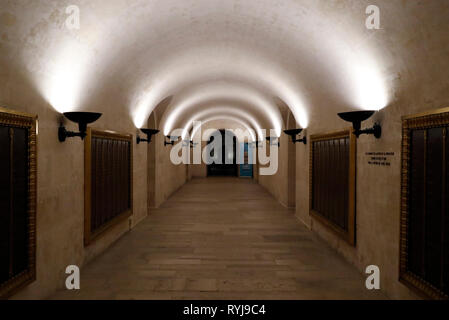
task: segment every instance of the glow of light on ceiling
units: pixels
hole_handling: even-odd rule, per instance
[[[170,133],[177,120],[183,113],[187,113],[190,109],[204,102],[223,99],[234,99],[248,103],[255,109],[258,111],[262,111],[271,123],[277,135],[280,136],[282,128],[282,117],[277,107],[274,103],[257,92],[257,91],[237,85],[225,84],[209,84],[205,86],[201,86],[181,102],[168,110],[166,119],[162,119],[162,123],[164,123],[164,134],[166,135]]]
[[[162,83],[158,84],[154,84],[150,91],[145,91],[136,98],[137,103],[138,107],[131,111],[131,115],[136,128],[142,128],[148,119],[150,114],[156,106],[158,97],[159,97],[158,93],[164,91],[161,89],[159,89]]]
[[[48,66],[48,73],[44,79],[38,84],[41,88],[41,92],[49,104],[57,111],[61,113],[71,111],[75,111],[80,109],[80,102],[86,75],[85,72],[89,58],[88,50],[82,45],[73,41],[68,40],[66,41],[61,41],[60,49],[53,59],[49,59]]]
[[[239,118],[233,116],[225,115],[216,115],[214,116],[199,120],[200,122],[201,120],[201,126],[195,126],[192,130],[190,137],[192,139],[194,139],[195,135],[197,132],[201,127],[209,122],[216,120],[229,120],[234,121],[239,124],[243,126],[250,135],[251,139],[250,143],[256,141],[256,137],[253,129],[244,121]],[[185,139],[185,135],[184,138],[182,139]]]
[[[150,78],[144,79],[141,83],[152,83],[136,89],[136,94],[133,100],[131,112],[135,125],[138,127],[146,121],[158,102],[168,95],[176,95],[176,90],[187,87],[192,83],[201,83],[209,80],[228,79],[237,83],[246,83],[256,90],[272,97],[278,97],[284,101],[291,110],[297,122],[305,129],[308,125],[308,117],[302,95],[300,94],[301,88],[294,78],[285,70],[271,60],[240,47],[222,49],[220,45],[215,44],[214,46],[202,46],[191,48],[172,56],[154,70]],[[263,108],[264,112],[268,112],[277,135],[281,135],[282,123],[274,112],[279,112],[264,103]],[[169,132],[171,127],[182,112],[176,108],[164,128],[164,133]],[[226,96],[226,92],[222,89],[222,95]],[[232,94],[228,94],[228,98],[232,98]]]
[[[331,66],[335,69],[333,73],[338,79],[341,84],[340,90],[343,94],[347,102],[352,108],[364,110],[379,110],[387,106],[390,100],[386,78],[382,71],[381,66],[382,56],[380,52],[376,52],[376,48],[371,44],[375,42],[373,38],[364,38],[350,30],[341,31],[335,30],[339,37],[330,38],[322,43],[323,49],[328,52],[334,52],[328,70]],[[342,36],[344,33],[346,37]]]
[[[256,131],[259,137],[259,140],[264,140],[264,135],[262,129],[260,125],[254,117],[250,114],[240,109],[232,107],[213,107],[201,111],[193,115],[182,127],[184,128],[182,136],[184,137],[187,136],[189,130],[193,125],[193,121],[200,120],[204,117],[209,116],[213,116],[218,115],[222,116],[227,115],[247,120]]]
[[[388,100],[387,90],[384,82],[379,70],[374,63],[366,63],[360,64],[354,66],[352,71],[354,75],[354,82],[355,102],[358,107],[365,110],[379,110],[387,106]]]
[[[144,72],[138,77],[135,72],[130,72],[136,79],[137,86],[133,86],[134,96],[130,97],[130,113],[136,127],[142,127],[159,101],[179,88],[196,80],[205,79],[209,76],[219,78],[224,75],[246,80],[252,85],[265,88],[270,95],[280,97],[290,108],[297,122],[305,129],[308,125],[308,105],[299,82],[301,77],[298,66],[309,61],[316,62],[318,70],[327,60],[330,66],[323,68],[323,74],[335,76],[334,89],[342,92],[347,103],[356,108],[380,110],[389,103],[389,87],[382,73],[382,54],[374,54],[373,48],[382,43],[375,39],[377,33],[372,37],[350,23],[343,23],[338,12],[324,11],[320,4],[301,5],[294,2],[273,9],[281,18],[274,24],[275,28],[266,29],[266,25],[272,25],[268,15],[256,14],[263,10],[252,11],[255,5],[251,0],[242,7],[242,14],[236,17],[235,26],[246,26],[248,16],[255,18],[259,15],[265,27],[250,32],[238,42],[238,35],[246,34],[236,27],[236,35],[229,33],[229,40],[225,43],[207,35],[202,39],[201,34],[193,33],[194,38],[177,38],[181,29],[188,30],[189,14],[174,20],[167,19],[170,15],[162,15],[157,19],[144,19],[145,23],[130,17],[135,8],[121,1],[107,10],[102,10],[102,6],[95,6],[99,12],[89,8],[90,16],[101,17],[101,22],[82,27],[90,37],[82,36],[77,39],[103,39],[108,42],[103,45],[90,46],[90,50],[97,50],[96,55],[90,54],[84,45],[76,40],[58,39],[50,41],[62,49],[52,47],[45,57],[45,75],[36,81],[47,101],[59,112],[79,110],[82,102],[82,94],[88,92],[86,81],[92,78],[85,75],[92,66],[100,66],[106,63],[120,65],[115,60],[121,60],[125,64],[141,69],[157,56],[157,64],[148,69],[149,76]],[[283,30],[282,39],[287,47],[279,46],[279,53],[291,58],[292,64],[288,65],[280,56],[264,55],[264,51],[250,45],[254,40],[277,35],[277,30]],[[199,6],[205,11],[194,11],[197,25],[201,27],[204,17],[226,17],[222,12],[233,13],[234,7],[224,2],[218,6],[224,10],[217,10],[216,6],[205,6],[206,1]],[[165,13],[171,12],[171,2],[150,2],[147,7],[139,7],[139,10],[160,10],[165,7]],[[156,56],[150,56],[148,50],[156,47],[158,38],[163,38],[160,43],[167,43]],[[120,53],[121,59],[105,59],[110,52]],[[214,35],[230,29],[210,28],[210,33]],[[167,30],[166,37],[160,37],[160,33],[156,31],[149,36],[149,30]],[[313,53],[313,60],[302,60],[293,58],[309,55]],[[178,6],[191,9],[190,0]],[[92,37],[96,30],[106,30],[97,35]],[[198,40],[198,45],[191,45],[192,40]],[[103,75],[96,69],[90,73]],[[280,134],[280,128],[274,126],[276,132]],[[39,32],[35,40],[41,40]],[[277,121],[273,113],[270,119]],[[317,25],[317,20],[326,22]],[[363,46],[358,46],[358,41],[363,42]],[[129,57],[121,53],[130,52]],[[319,84],[315,78],[309,80]],[[50,42],[41,42],[41,46]],[[55,30],[59,35],[61,30]],[[108,64],[103,69],[108,70]]]
[[[176,72],[167,72],[159,71],[158,81],[147,86],[143,85],[136,89],[135,97],[132,99],[134,107],[131,108],[131,116],[136,127],[141,128],[148,119],[151,113],[160,101],[171,94],[171,90],[178,87],[182,82],[190,73],[190,65],[177,65]],[[153,73],[157,73],[156,69]]]

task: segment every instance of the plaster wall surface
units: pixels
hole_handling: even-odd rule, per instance
[[[371,66],[376,72],[374,78],[386,86],[377,92],[387,97],[386,107],[363,126],[370,126],[375,119],[382,123],[383,135],[380,141],[365,135],[357,141],[357,244],[353,248],[309,216],[309,146],[296,145],[296,217],[316,232],[362,272],[368,264],[377,264],[381,271],[381,287],[391,298],[418,298],[415,294],[398,282],[400,188],[401,116],[449,106],[449,2],[444,0],[377,1],[381,11],[381,29],[369,31],[365,26],[365,8],[373,2],[369,0],[237,1],[120,1],[73,1],[83,9],[83,26],[78,32],[65,29],[65,6],[60,1],[0,0],[0,106],[39,115],[38,157],[37,280],[14,298],[43,298],[64,284],[65,267],[70,264],[83,265],[107,247],[148,214],[148,194],[154,194],[153,205],[158,206],[185,182],[187,175],[185,165],[175,166],[168,160],[171,147],[164,147],[161,133],[154,140],[154,162],[148,161],[148,147],[133,144],[134,217],[108,231],[106,235],[87,248],[83,247],[83,143],[75,138],[61,144],[56,140],[59,112],[64,107],[105,113],[92,127],[136,134],[136,122],[145,122],[147,114],[138,112],[141,105],[151,108],[168,95],[198,84],[219,79],[244,85],[272,97],[278,96],[293,109],[304,111],[302,122],[307,124],[307,136],[348,127],[335,113],[364,108],[359,97],[377,99],[376,85],[369,73]],[[279,152],[279,170],[275,176],[258,176],[259,182],[283,204],[287,205],[288,139],[282,134]],[[389,167],[368,166],[366,152],[395,152]],[[266,126],[267,114],[261,110],[258,114],[253,106],[244,108]],[[202,176],[206,167],[192,168],[192,176]],[[154,168],[154,185],[147,179]],[[75,125],[68,123],[68,128],[74,130]],[[160,14],[154,16],[156,6]]]
[[[65,270],[68,265],[76,265],[81,267],[108,247],[117,239],[137,223],[147,216],[147,197],[146,178],[147,174],[146,159],[146,148],[138,146],[133,142],[133,215],[128,219],[106,231],[99,239],[87,247],[83,244],[84,223],[84,143],[78,138],[69,139],[64,143],[60,143],[57,138],[58,120],[59,114],[55,111],[38,96],[33,94],[33,90],[25,83],[16,78],[13,72],[9,74],[9,68],[0,67],[3,71],[0,77],[0,82],[10,84],[6,86],[0,86],[0,104],[6,108],[38,115],[39,127],[37,142],[38,157],[37,212],[37,250],[36,254],[37,280],[18,293],[14,298],[21,299],[28,299],[45,298],[56,290],[64,285],[66,276]],[[134,134],[135,128],[130,119],[121,113],[108,113],[92,126],[97,129],[105,129]],[[67,129],[75,131],[77,129],[74,124],[67,123]],[[105,98],[101,103],[108,105],[107,98]],[[99,112],[106,111],[98,107]],[[8,71],[8,78],[3,74]]]
[[[155,207],[159,207],[167,198],[187,181],[186,168],[184,164],[174,165],[170,160],[170,153],[173,147],[172,145],[164,146],[165,137],[161,134],[157,134],[154,138],[156,157],[155,180],[154,182],[155,186]]]
[[[278,169],[274,175],[263,175],[259,174],[258,180],[260,184],[270,192],[283,206],[288,207],[288,143],[291,143],[288,137],[283,134],[279,139],[280,143],[280,147],[278,149]],[[270,144],[266,143],[267,149],[267,155],[270,155],[270,150],[269,145]],[[260,165],[261,168],[265,167],[267,169],[268,165]],[[259,151],[262,149],[258,149],[258,153]]]
[[[78,138],[69,139],[64,143],[60,143],[57,138],[58,121],[60,114],[54,110],[19,79],[5,66],[0,77],[0,81],[10,85],[0,87],[0,104],[9,109],[38,115],[39,127],[37,147],[38,155],[37,256],[37,280],[14,296],[15,299],[37,299],[46,297],[65,284],[65,270],[68,265],[76,265],[81,267],[105,250],[120,237],[148,215],[147,145],[135,143],[136,129],[129,115],[106,96],[102,97],[95,110],[104,113],[101,119],[92,125],[93,128],[132,134],[133,160],[133,215],[128,219],[106,231],[99,239],[87,247],[83,245],[84,223],[84,143]],[[152,143],[156,143],[156,166],[158,170],[156,174],[156,202],[158,206],[164,201],[185,182],[186,176],[185,165],[174,166],[169,160],[169,148],[164,148],[162,136],[158,136]],[[76,125],[66,120],[67,129],[77,131]],[[110,112],[109,107],[122,111]],[[6,71],[8,77],[3,76]]]
[[[399,237],[401,174],[401,114],[406,115],[423,108],[416,108],[413,112],[409,108],[398,111],[392,106],[381,111],[382,121],[383,137],[378,140],[371,136],[362,136],[357,140],[356,209],[356,244],[354,248],[332,231],[310,216],[309,195],[309,165],[310,145],[306,148],[297,147],[297,157],[296,214],[299,220],[322,237],[363,273],[368,265],[378,265],[381,273],[381,288],[392,298],[409,299],[419,298],[398,281],[399,275]],[[332,120],[324,121],[321,116],[319,122],[321,126],[312,121],[308,131],[312,134],[324,133],[329,132],[329,128],[340,129],[347,128],[344,123],[336,123]],[[366,155],[367,152],[394,152],[394,156],[388,158],[391,165],[387,167],[370,165],[368,163],[370,156]],[[366,126],[372,125],[372,121],[367,121]],[[323,124],[329,124],[325,128]]]
[[[351,247],[319,222],[309,216],[309,160],[310,144],[307,148],[297,145],[296,182],[296,215],[303,223],[316,232],[362,272],[370,265],[378,265],[381,273],[381,288],[390,298],[409,299],[421,298],[399,282],[399,245],[401,173],[401,150],[402,130],[401,117],[449,106],[449,80],[447,76],[449,69],[449,29],[447,23],[449,12],[447,2],[441,1],[439,9],[425,6],[424,2],[416,7],[407,7],[408,2],[403,2],[404,10],[411,9],[406,16],[399,13],[395,16],[387,12],[383,14],[383,29],[378,36],[385,46],[384,55],[391,62],[384,67],[388,71],[387,78],[394,79],[395,93],[389,105],[378,113],[374,118],[363,123],[363,127],[370,127],[374,121],[381,121],[383,131],[381,139],[377,140],[372,136],[362,135],[357,142],[356,221],[356,247]],[[310,124],[308,128],[308,135],[334,131],[347,127],[348,124],[340,120],[334,112],[318,112],[319,106],[310,113]],[[383,167],[368,164],[369,157],[366,152],[393,152],[395,156],[389,157],[390,166]]]
[[[161,116],[165,112],[166,104],[152,113],[148,121],[148,128],[156,128],[160,130],[158,134],[152,137],[152,141],[148,146],[148,183],[149,197],[148,206],[151,208],[157,208],[188,180],[187,166],[182,163],[176,165],[171,162],[170,155],[174,146],[169,145],[165,146],[166,137],[162,134],[163,130],[160,120]],[[181,142],[176,142],[177,144]]]
[[[21,61],[10,56],[4,51],[5,47],[0,46],[0,105],[8,109],[38,115],[37,160],[38,165],[37,206],[37,250],[36,254],[37,280],[12,297],[16,299],[36,299],[45,298],[64,285],[66,277],[65,270],[68,265],[76,265],[82,268],[88,262],[101,253],[125,233],[148,215],[147,148],[144,144],[136,145],[135,140],[137,130],[127,109],[122,106],[115,96],[105,92],[97,96],[95,101],[91,101],[88,110],[102,112],[103,116],[90,127],[98,129],[110,130],[133,135],[133,215],[128,219],[106,231],[99,239],[87,247],[83,245],[84,223],[84,143],[78,138],[72,138],[63,143],[58,142],[57,133],[61,114],[52,107],[36,89],[30,79],[38,75],[23,71],[27,69]],[[185,182],[185,167],[171,165],[168,160],[168,148],[164,148],[162,138],[159,134],[156,144],[158,174],[157,202],[161,203]],[[66,120],[67,130],[77,131],[77,125]]]

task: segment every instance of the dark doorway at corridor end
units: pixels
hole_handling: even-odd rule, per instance
[[[237,141],[236,137],[232,132],[222,129],[214,133],[210,138],[208,142],[208,146],[212,146],[211,145],[214,140],[214,137],[221,137],[221,144],[218,146],[214,146],[213,150],[211,150],[209,154],[213,162],[207,166],[207,176],[221,176],[236,177],[238,176],[237,153]]]

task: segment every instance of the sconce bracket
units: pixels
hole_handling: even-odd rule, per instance
[[[65,127],[61,125],[58,130],[58,138],[60,142],[65,142],[66,139],[72,137],[80,137],[83,141],[87,134],[84,132],[77,132],[67,131]]]
[[[187,147],[190,146],[190,148],[194,148],[197,144],[198,146],[198,143],[194,143],[193,141],[189,140],[183,140],[182,143],[183,143],[183,147]]]
[[[361,130],[362,129],[355,129],[354,132],[357,138],[361,135],[364,134],[370,134],[374,135],[376,139],[382,138],[381,137],[382,133],[382,129],[380,124],[379,123],[375,123],[373,127]]]
[[[146,139],[142,138],[137,134],[136,140],[137,144],[140,144],[142,142],[147,142],[148,144],[151,143],[152,139],[152,136],[158,134],[160,130],[154,129],[141,128],[140,131],[144,133],[147,137]]]
[[[189,146],[190,145],[190,141],[183,140],[182,142],[182,146],[185,147]]]
[[[292,136],[292,141],[295,145],[297,141],[298,142],[300,143],[301,142],[305,144],[306,146],[307,142],[307,138],[305,135],[305,137],[301,139],[295,139],[294,141]]]
[[[86,133],[87,129],[87,125],[94,122],[99,119],[102,115],[101,113],[89,112],[66,112],[62,114],[68,119],[73,122],[77,123],[79,128],[79,132],[67,131],[63,124],[63,119],[62,117],[58,131],[58,138],[60,142],[64,142],[67,138],[74,137],[79,137],[83,140],[87,135]]]
[[[302,133],[304,129],[302,128],[297,128],[299,129],[294,129],[284,130],[284,133],[290,136],[292,141],[295,145],[296,142],[302,142],[305,144],[307,144],[307,138],[305,134],[304,137],[305,138],[299,139],[296,137]]]
[[[170,145],[174,146],[175,142],[175,141],[179,140],[180,137],[178,136],[166,136],[166,140],[164,142],[164,146]],[[170,141],[168,142],[167,143],[167,138]]]
[[[139,136],[137,136],[136,139],[136,143],[139,144],[142,142],[145,142],[150,143],[151,141],[151,137],[150,139],[146,139],[142,138]]]

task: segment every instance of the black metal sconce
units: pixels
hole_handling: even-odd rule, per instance
[[[179,140],[180,137],[178,136],[166,136],[166,138],[164,142],[164,146],[171,145],[173,146],[175,142]],[[167,141],[168,138],[168,143]]]
[[[191,146],[190,147],[190,148],[194,148],[197,144],[198,146],[198,143],[195,143],[191,140],[183,140],[183,147]]]
[[[302,142],[305,144],[307,144],[307,137],[305,136],[301,139],[297,139],[296,136],[300,134],[303,130],[302,128],[300,128],[296,129],[284,130],[284,133],[290,136],[294,144],[297,142]]]
[[[80,137],[83,141],[86,136],[87,125],[94,122],[98,120],[102,115],[101,113],[87,112],[67,112],[62,114],[68,119],[73,122],[78,123],[79,128],[79,132],[67,131],[63,123],[62,118],[58,131],[58,138],[60,142],[64,142],[67,138],[74,137]]]
[[[276,144],[279,148],[280,146],[280,142],[278,137],[266,137],[266,139],[269,143],[272,146],[276,146]],[[277,143],[273,141],[277,140]]]
[[[142,128],[139,130],[147,136],[147,139],[140,138],[139,134],[138,136],[137,134],[136,140],[137,144],[140,144],[142,142],[147,142],[148,144],[151,142],[152,136],[157,134],[158,132],[159,134],[159,130],[153,129]]]
[[[354,133],[357,138],[362,134],[371,134],[375,136],[375,138],[380,139],[382,132],[381,125],[376,122],[372,128],[361,129],[361,123],[371,117],[376,111],[356,111],[352,112],[337,113],[340,118],[353,124]]]

